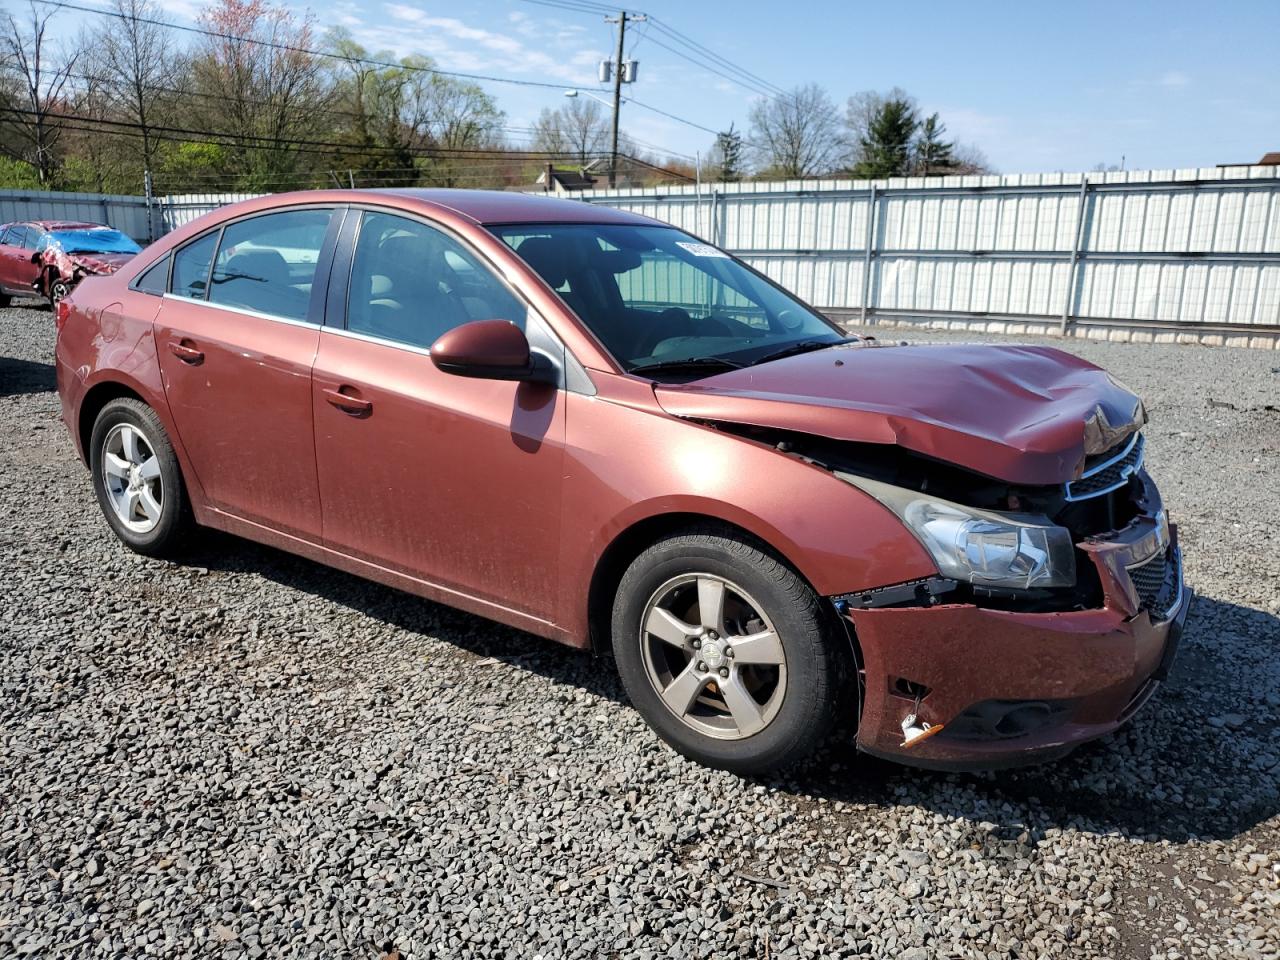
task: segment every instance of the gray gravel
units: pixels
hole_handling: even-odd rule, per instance
[[[46,309],[0,310],[0,908],[0,955],[123,957],[830,957],[1280,957],[1280,415],[1280,361],[1273,352],[1064,342],[1065,347],[1103,363],[1149,399],[1151,463],[1181,528],[1195,602],[1176,675],[1131,728],[1053,766],[997,775],[927,775],[860,758],[840,745],[790,777],[759,784],[693,766],[662,746],[627,705],[606,662],[254,545],[214,535],[183,565],[133,557],[110,537],[59,419],[51,363],[53,320]]]

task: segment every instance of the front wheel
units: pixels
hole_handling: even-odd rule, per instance
[[[58,305],[71,291],[72,287],[70,283],[63,279],[57,279],[51,285],[49,289],[49,297],[52,306],[56,309]]]
[[[634,705],[658,734],[680,753],[703,764],[747,775],[761,775],[803,759],[825,739],[838,715],[844,686],[846,661],[818,597],[795,571],[748,540],[698,532],[664,539],[641,554],[625,572],[615,599],[612,624],[613,648],[621,679]]]
[[[118,537],[135,552],[151,556],[171,555],[180,549],[193,525],[177,459],[163,426],[154,411],[140,400],[121,398],[107,403],[97,416],[90,440],[90,463],[94,489],[104,516]]]

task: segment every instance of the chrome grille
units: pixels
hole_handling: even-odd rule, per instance
[[[1175,611],[1181,596],[1181,554],[1175,547],[1141,564],[1128,568],[1129,576],[1139,597],[1142,609],[1147,610],[1153,622],[1164,620]]]
[[[1077,501],[1103,495],[1124,486],[1132,475],[1142,468],[1145,443],[1141,433],[1135,433],[1131,438],[1108,454],[1099,462],[1087,467],[1081,477],[1065,485],[1065,496],[1068,501]]]

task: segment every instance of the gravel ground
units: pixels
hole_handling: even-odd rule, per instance
[[[1182,531],[1188,580],[1197,593],[1176,674],[1130,728],[1055,765],[999,775],[930,775],[868,760],[841,744],[789,777],[757,784],[689,764],[661,745],[627,704],[607,662],[260,547],[213,535],[182,565],[133,557],[110,536],[59,419],[51,365],[53,321],[47,309],[0,310],[0,787],[0,956],[187,957],[831,957],[1280,957],[1280,435],[1280,370],[1273,352],[1066,342],[1065,347],[1104,364],[1148,398],[1150,462]]]

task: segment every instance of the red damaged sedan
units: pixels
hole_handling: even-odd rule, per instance
[[[42,296],[56,306],[84,277],[112,274],[142,249],[125,234],[106,225],[71,221],[29,221],[0,226],[0,307],[8,306],[12,296]]]
[[[1099,368],[1049,346],[889,345],[851,337],[751,268],[673,227],[596,205],[503,193],[399,190],[295,193],[230,205],[167,236],[114,276],[87,280],[58,310],[57,375],[63,413],[110,527],[132,549],[157,556],[182,547],[194,523],[231,532],[578,647],[611,650],[631,701],[664,740],[698,762],[757,774],[802,758],[846,717],[863,751],[931,767],[990,767],[1054,758],[1127,722],[1167,674],[1188,606],[1174,530],[1143,464],[1145,410],[1136,396]]]

